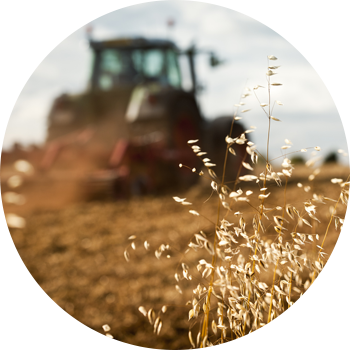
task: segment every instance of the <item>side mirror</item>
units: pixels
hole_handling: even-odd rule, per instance
[[[209,63],[211,67],[215,67],[220,65],[225,62],[224,61],[219,59],[213,52],[211,52],[209,58]]]

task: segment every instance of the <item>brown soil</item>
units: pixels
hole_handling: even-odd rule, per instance
[[[195,266],[199,256],[209,259],[208,254],[204,252],[183,254],[194,233],[201,229],[212,235],[217,209],[216,196],[204,203],[211,193],[209,180],[205,180],[185,193],[170,193],[162,196],[137,198],[127,201],[106,201],[84,202],[77,194],[77,182],[71,179],[59,182],[47,179],[38,182],[29,178],[21,190],[28,200],[22,208],[4,204],[5,213],[14,212],[25,217],[28,225],[23,229],[10,229],[11,235],[19,253],[30,273],[46,293],[61,307],[78,320],[96,331],[103,333],[102,325],[109,323],[113,337],[126,343],[152,348],[166,348],[170,349],[189,348],[188,329],[195,325],[187,321],[189,307],[185,306],[198,282]],[[340,186],[329,183],[331,177],[346,177],[348,169],[334,167],[325,170],[319,180],[313,182],[313,188],[307,193],[293,182],[288,185],[287,202],[300,207],[305,200],[312,197],[312,193],[320,193],[337,200]],[[154,335],[152,327],[138,309],[141,305],[148,309],[152,307],[158,313],[163,305],[167,305],[168,311],[162,316],[163,328],[159,336]],[[187,262],[195,279],[191,282],[179,281],[184,294],[179,294],[175,287],[174,275],[182,261]],[[330,217],[328,207],[319,205],[317,217],[325,219],[315,229],[322,239]],[[266,202],[265,206],[283,205],[283,190],[271,185],[274,191]],[[331,254],[339,234],[332,225],[326,244],[326,253]],[[184,196],[193,203],[193,207],[182,206],[171,199],[172,195]],[[243,203],[233,209],[244,211],[248,223],[255,210]],[[170,244],[170,249],[157,259],[154,252],[162,244]],[[267,224],[267,239],[275,240],[276,236]],[[136,235],[136,251],[130,247],[130,235]],[[187,212],[193,208],[204,216],[196,217]],[[130,255],[130,262],[125,261],[124,254],[126,247]],[[338,215],[343,216],[346,209],[341,205]],[[146,239],[151,247],[148,252],[143,245]],[[227,219],[237,222],[237,218],[231,214]],[[312,228],[302,227],[303,232],[311,232]],[[243,190],[248,190],[248,185],[240,184]],[[316,250],[315,244],[310,244],[310,250]],[[6,184],[3,182],[2,191],[6,191]]]

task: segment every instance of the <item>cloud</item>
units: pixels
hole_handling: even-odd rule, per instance
[[[164,1],[146,3],[121,9],[101,17],[91,22],[94,37],[100,39],[114,38],[120,36],[141,36],[161,38],[172,37],[180,48],[185,48],[193,42],[200,48],[212,50],[227,63],[212,70],[208,64],[208,57],[204,54],[197,57],[197,66],[198,80],[204,84],[206,88],[199,96],[200,105],[204,115],[210,117],[233,114],[234,104],[238,102],[242,90],[246,84],[251,87],[257,84],[266,85],[266,77],[267,55],[273,54],[280,59],[275,63],[281,66],[273,80],[283,83],[282,87],[273,89],[273,100],[278,99],[284,103],[283,109],[277,111],[282,118],[292,116],[295,120],[304,119],[304,128],[314,127],[316,121],[323,138],[328,129],[321,127],[322,122],[329,127],[329,116],[341,130],[342,126],[332,99],[322,81],[312,67],[297,50],[279,35],[265,25],[237,12],[210,4],[182,1]],[[46,118],[53,99],[64,92],[77,93],[84,91],[89,76],[90,58],[86,46],[82,44],[86,38],[85,28],[81,28],[72,34],[55,48],[43,61],[30,78],[22,92],[13,111],[4,142],[5,147],[17,139],[26,142],[42,142],[44,138]],[[252,105],[252,116],[259,115],[256,99],[252,98],[248,103]],[[174,29],[167,28],[166,21],[172,17],[176,23]],[[266,91],[259,91],[260,100],[267,102]],[[30,128],[30,133],[22,132],[26,128]],[[302,130],[298,135],[307,136]],[[338,137],[338,142],[344,140]]]

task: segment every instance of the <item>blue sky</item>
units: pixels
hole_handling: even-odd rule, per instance
[[[321,146],[323,156],[332,150],[347,149],[345,136],[338,112],[327,89],[315,71],[300,53],[282,37],[268,27],[249,17],[232,10],[210,4],[182,1],[165,1],[146,3],[125,8],[98,18],[91,22],[94,38],[101,39],[130,36],[140,36],[159,38],[169,37],[175,41],[180,48],[185,48],[194,42],[198,47],[215,51],[227,63],[214,69],[210,68],[205,57],[198,57],[197,62],[197,71],[199,82],[205,86],[205,90],[199,95],[200,106],[204,116],[210,119],[222,115],[231,115],[245,85],[251,88],[256,85],[266,85],[265,75],[267,62],[266,56],[274,54],[279,59],[273,63],[281,66],[272,80],[284,84],[272,90],[272,100],[281,100],[284,105],[275,107],[274,116],[282,120],[282,123],[273,123],[272,128],[271,147],[273,156],[279,156],[286,137],[294,143],[293,150],[314,146]],[[10,147],[15,140],[25,144],[32,143],[42,143],[45,137],[46,119],[53,99],[63,92],[78,93],[85,89],[89,73],[89,52],[85,39],[85,28],[81,27],[58,45],[42,62],[33,73],[21,93],[11,115],[4,141],[4,148]],[[244,123],[247,128],[252,124],[258,128],[252,138],[264,151],[266,138],[267,120],[254,96],[250,96],[245,107],[252,110],[244,115]],[[260,102],[267,102],[266,88],[258,91]],[[168,18],[173,18],[176,24],[169,34],[166,24]]]

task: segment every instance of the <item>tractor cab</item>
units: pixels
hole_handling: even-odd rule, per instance
[[[164,87],[170,87],[176,89],[181,89],[181,76],[178,61],[178,55],[179,51],[171,41],[165,40],[148,40],[141,38],[135,39],[122,39],[107,41],[90,41],[90,46],[93,51],[94,57],[92,73],[90,84],[92,90],[108,91],[121,86],[135,86],[139,84],[152,83],[156,83]]]

